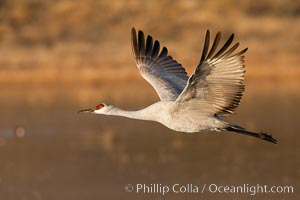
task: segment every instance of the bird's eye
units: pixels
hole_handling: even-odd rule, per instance
[[[103,108],[104,106],[104,104],[100,103],[102,104],[97,105],[96,108],[98,110]]]

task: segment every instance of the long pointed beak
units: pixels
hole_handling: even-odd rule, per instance
[[[84,109],[77,112],[78,114],[81,113],[92,113],[97,109],[95,108],[91,108],[87,109]]]

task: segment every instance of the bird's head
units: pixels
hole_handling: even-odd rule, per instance
[[[102,114],[107,114],[109,110],[109,108],[110,106],[104,103],[101,103],[99,104],[95,107],[90,108],[88,109],[84,109],[77,112],[79,113],[87,113]]]

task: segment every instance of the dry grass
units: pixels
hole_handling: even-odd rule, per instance
[[[295,1],[266,0],[255,3],[249,0],[241,2],[233,0],[229,1],[133,1],[99,1],[95,0],[79,1],[59,1],[17,0],[11,1],[7,0],[0,3],[0,82],[1,86],[14,85],[69,85],[94,84],[106,81],[136,81],[141,80],[134,66],[130,45],[130,28],[134,26],[152,35],[169,48],[171,54],[186,67],[190,74],[200,57],[204,35],[207,28],[211,29],[213,33],[221,29],[226,37],[232,32],[236,33],[237,38],[241,43],[242,47],[249,46],[249,51],[246,56],[247,72],[247,79],[252,80],[258,80],[285,81],[289,80],[298,81],[300,73],[299,65],[300,59],[300,25],[300,5]]]

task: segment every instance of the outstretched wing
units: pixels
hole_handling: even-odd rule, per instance
[[[219,31],[208,54],[209,47],[210,33],[211,32],[207,31],[203,50],[200,62],[193,74],[189,79],[185,88],[176,101],[181,103],[186,102],[194,102],[190,105],[186,104],[190,110],[198,109],[194,107],[200,104],[210,105],[206,108],[210,113],[225,114],[230,114],[236,109],[240,102],[245,87],[244,82],[245,67],[244,62],[244,54],[247,50],[247,48],[239,52],[234,54],[234,52],[240,44],[238,43],[234,44],[230,49],[229,47],[234,39],[234,34],[232,34],[220,50],[216,54],[215,52],[217,48],[222,34]]]
[[[175,100],[183,90],[186,84],[188,79],[187,74],[185,70],[180,63],[179,63],[170,56],[168,54],[168,50],[164,46],[160,52],[160,44],[156,39],[153,44],[153,38],[148,35],[146,41],[145,40],[144,34],[142,31],[138,31],[138,38],[134,28],[132,28],[132,45],[133,53],[135,57],[136,63],[142,77],[150,83],[156,91],[159,96],[161,100]]]

